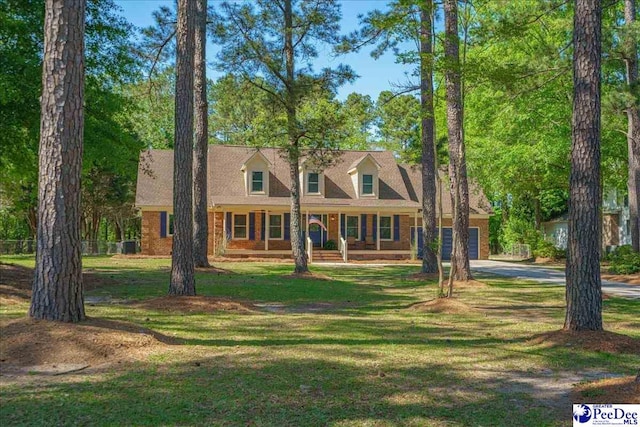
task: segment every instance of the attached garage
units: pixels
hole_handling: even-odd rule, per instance
[[[479,228],[475,227],[469,227],[469,258],[473,260],[479,259],[479,245],[480,239],[479,232]],[[442,260],[450,260],[450,257],[452,249],[452,227],[443,227],[442,252]],[[423,240],[422,227],[418,227],[418,258],[422,259],[423,245]],[[415,227],[411,227],[411,242],[415,241]]]

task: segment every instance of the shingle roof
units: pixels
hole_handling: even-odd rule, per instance
[[[343,151],[336,164],[324,170],[325,182],[325,197],[304,196],[301,200],[302,205],[325,206],[341,206],[376,207],[419,208],[419,197],[421,193],[420,168],[398,165],[392,153],[387,151]],[[241,146],[210,145],[208,161],[209,180],[208,185],[208,206],[233,205],[270,206],[286,206],[290,205],[289,182],[289,166],[278,150],[270,148],[260,148],[261,153],[270,161],[269,186],[270,196],[246,196],[242,165],[257,149]],[[141,153],[138,175],[136,202],[137,207],[167,207],[172,205],[173,171],[173,150],[151,150]],[[348,166],[358,162],[369,153],[380,166],[379,173],[379,195],[378,199],[356,197],[351,178],[347,172]],[[489,205],[481,191],[476,187],[476,191],[470,191],[471,213],[484,214],[491,213],[486,209]],[[444,214],[451,213],[449,197],[443,197]]]

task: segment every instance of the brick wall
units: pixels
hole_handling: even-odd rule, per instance
[[[172,242],[173,240],[171,236],[164,237],[160,237],[160,211],[142,211],[141,232],[141,251],[143,255],[170,255],[172,250]]]
[[[172,248],[172,237],[168,236],[164,238],[160,237],[160,211],[142,211],[142,255],[170,255]],[[380,241],[380,250],[411,250],[411,229],[414,225],[414,217],[409,215],[400,215],[400,239],[396,241]],[[224,212],[209,212],[209,255],[217,255],[224,241]],[[230,249],[264,250],[265,244],[261,231],[262,214],[256,212],[255,221],[255,240],[229,240],[225,246]],[[479,227],[480,245],[480,259],[488,259],[489,253],[489,224],[488,219],[470,218],[470,227]],[[327,224],[329,240],[339,241],[339,222],[337,214],[329,214]],[[269,250],[291,250],[290,241],[278,240],[269,240]],[[357,241],[349,245],[350,250],[376,250],[376,243],[367,245],[365,241]],[[367,235],[373,242],[373,214],[367,214]],[[451,219],[447,218],[443,220],[443,227],[451,227]],[[420,217],[417,225],[421,224]]]

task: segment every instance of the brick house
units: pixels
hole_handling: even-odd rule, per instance
[[[343,259],[404,259],[412,257],[412,248],[421,248],[421,173],[419,168],[398,164],[390,151],[342,151],[336,165],[320,171],[302,161],[300,169],[302,222],[309,255],[314,260],[329,252],[323,248],[335,246]],[[290,222],[289,165],[276,149],[238,146],[210,145],[208,161],[209,250],[211,255],[274,257],[290,257]],[[170,255],[172,246],[172,196],[173,154],[172,150],[152,150],[141,153],[136,196],[136,205],[142,213],[142,253],[149,255]],[[489,219],[491,208],[485,196],[477,186],[470,186],[470,258],[487,259],[489,254]],[[446,182],[443,203],[443,258],[449,258],[451,245],[451,207]]]

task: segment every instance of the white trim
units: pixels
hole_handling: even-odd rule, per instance
[[[272,240],[284,240],[284,214],[282,213],[272,213],[266,216],[266,233],[269,239]],[[281,237],[277,238],[278,237],[271,237],[270,234],[271,227],[270,218],[272,216],[279,216],[281,219],[280,229],[281,233]]]
[[[360,193],[361,197],[375,197],[376,195],[376,191],[374,180],[374,175],[372,174],[362,174],[361,192]],[[371,176],[371,191],[370,193],[366,193],[364,192],[364,188],[365,184],[364,179],[365,176]]]
[[[393,219],[393,215],[379,215],[377,220],[378,230],[378,237],[380,241],[394,241],[394,230]],[[386,217],[390,218],[390,238],[382,238],[380,233],[381,227],[381,219],[382,217]]]
[[[232,240],[249,240],[249,214],[239,213],[232,213],[232,222],[231,226],[232,236]],[[236,237],[235,234],[235,218],[241,216],[245,217],[246,221],[245,225],[246,237]]]
[[[266,194],[265,187],[265,172],[261,170],[252,170],[251,172],[250,193],[252,195],[264,195]],[[261,173],[262,175],[261,184],[262,190],[256,191],[253,190],[254,179],[253,175],[255,174],[253,173]]]
[[[358,222],[357,223],[357,237],[355,237],[356,242],[361,240],[361,219],[360,215],[351,215],[345,214],[345,239],[348,239],[349,235],[348,234],[348,226],[349,220],[348,222],[349,217],[356,217]]]
[[[320,181],[321,173],[319,172],[307,172],[306,189],[306,194],[311,195],[319,195],[321,194]],[[311,182],[310,179],[310,175],[312,174],[316,174],[318,179],[316,183],[317,187],[317,191],[310,191],[309,186]]]

